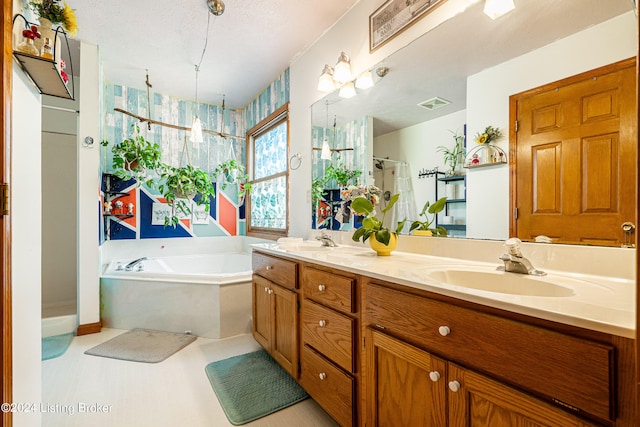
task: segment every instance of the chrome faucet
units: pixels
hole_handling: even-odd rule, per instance
[[[522,243],[520,239],[516,238],[511,238],[505,241],[504,246],[508,252],[498,258],[504,262],[504,267],[498,267],[498,269],[503,270],[507,272],[511,272],[539,276],[543,276],[547,274],[545,272],[534,268],[532,264],[527,258],[523,257],[520,248]]]
[[[124,271],[132,271],[135,266],[139,264],[137,271],[142,271],[141,265],[140,263],[145,260],[147,260],[147,257],[142,257],[140,258],[135,260],[127,264],[124,269],[126,270]]]
[[[322,246],[331,247],[337,247],[337,246],[330,236],[323,231],[322,230],[320,235],[315,237],[317,241],[318,240],[322,242]]]

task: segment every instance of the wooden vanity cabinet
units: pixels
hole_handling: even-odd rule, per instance
[[[368,426],[398,426],[429,425],[469,426],[526,425],[543,426],[634,425],[634,410],[629,407],[629,395],[620,400],[620,395],[629,391],[628,381],[617,374],[617,364],[630,362],[628,339],[619,349],[611,342],[592,340],[506,318],[467,307],[420,295],[419,291],[407,292],[398,285],[364,279],[362,286],[362,326],[365,337],[363,348],[365,359],[363,386]],[[429,384],[433,379],[432,375],[437,376],[436,384]]]
[[[301,308],[300,319],[301,341],[301,366],[300,383],[314,400],[342,426],[357,426],[357,408],[356,404],[358,372],[357,358],[359,319],[356,302],[356,278],[351,274],[304,263],[301,275]]]
[[[298,264],[292,261],[270,256],[254,251],[252,258],[253,271],[252,288],[253,336],[260,345],[289,373],[297,380],[299,355],[298,340],[298,273]]]

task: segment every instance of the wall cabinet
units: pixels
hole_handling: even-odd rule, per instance
[[[298,320],[297,263],[262,254],[254,253],[253,258],[253,335],[256,340],[281,366],[295,378],[298,378]]]

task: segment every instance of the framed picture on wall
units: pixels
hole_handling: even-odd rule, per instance
[[[425,16],[437,6],[445,2],[447,0],[386,0],[369,18],[370,44],[370,51],[372,52],[419,19]]]

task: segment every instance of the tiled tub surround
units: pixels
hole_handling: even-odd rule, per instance
[[[138,327],[176,332],[190,331],[195,335],[210,338],[223,338],[250,332],[251,300],[251,267],[248,244],[265,241],[240,236],[192,239],[182,238],[106,242],[102,248],[101,307],[101,319],[105,327],[129,329]],[[143,262],[145,271],[114,271],[118,262],[124,265],[142,257],[148,258]],[[235,271],[228,270],[231,264],[235,265]],[[181,265],[186,270],[178,271]]]
[[[272,243],[256,245],[262,249],[278,255],[311,262],[456,298],[521,314],[629,338],[635,338],[635,271],[634,264],[635,250],[628,249],[533,243],[523,243],[522,252],[536,268],[547,272],[549,279],[556,278],[572,289],[574,295],[559,297],[527,296],[493,292],[446,284],[430,278],[428,273],[434,269],[494,269],[503,263],[497,258],[505,252],[501,241],[405,236],[400,236],[398,249],[389,257],[377,257],[370,247],[352,242],[350,232],[329,232],[339,247],[297,250],[295,245],[284,246]],[[312,230],[307,238],[314,243],[318,232]]]

